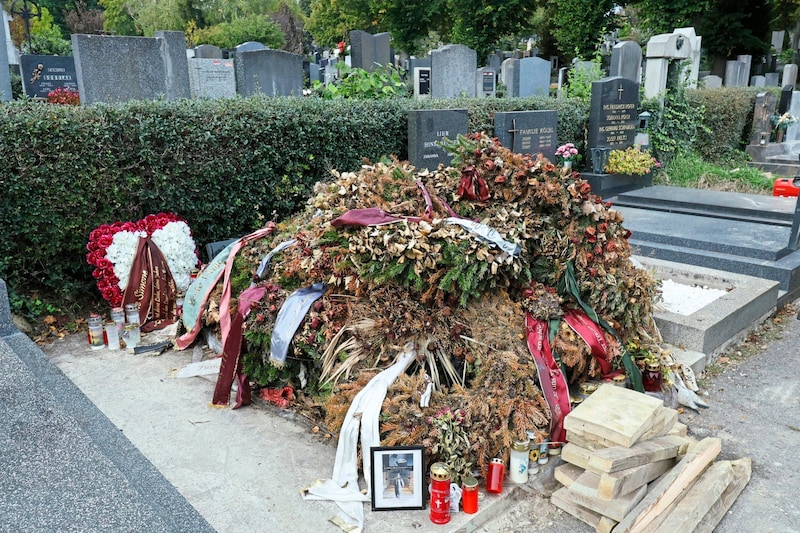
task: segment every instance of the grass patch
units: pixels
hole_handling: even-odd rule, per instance
[[[654,184],[738,192],[771,195],[775,178],[769,174],[748,166],[746,157],[733,159],[721,164],[716,164],[704,161],[696,154],[678,156],[663,167],[654,177]]]

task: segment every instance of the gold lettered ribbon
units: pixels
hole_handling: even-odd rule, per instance
[[[598,325],[591,321],[583,311],[573,309],[566,312],[564,320],[587,344],[600,367],[601,371],[604,376],[610,374],[613,370],[612,364],[608,360],[608,347],[604,336]]]
[[[123,304],[136,303],[139,309],[140,328],[144,333],[164,328],[177,320],[177,289],[171,272],[164,256],[155,243],[149,238],[140,237],[137,246],[129,277],[128,285],[123,296]]]

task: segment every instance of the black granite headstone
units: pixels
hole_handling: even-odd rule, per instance
[[[541,153],[549,160],[555,162],[555,153],[557,146],[557,128],[558,116],[556,110],[542,110],[540,111],[503,112],[495,112],[494,123],[494,134],[504,146],[508,147],[516,153],[535,155]]]
[[[615,76],[596,81],[592,83],[588,136],[588,148],[603,147],[614,149],[624,149],[633,145],[638,125],[639,84],[619,76]]]
[[[46,98],[50,92],[60,88],[78,91],[78,86],[74,61],[72,56],[28,55],[22,55],[20,59],[22,79],[24,91],[27,96],[33,98]]]
[[[778,114],[782,115],[787,112],[788,112],[791,106],[792,95],[794,88],[792,85],[787,85],[782,88],[778,106]]]
[[[419,169],[425,168],[436,169],[440,163],[446,165],[451,163],[453,156],[436,143],[444,139],[455,140],[459,134],[465,135],[468,131],[468,111],[464,109],[452,109],[448,110],[412,110],[408,112],[408,145],[409,162]]]

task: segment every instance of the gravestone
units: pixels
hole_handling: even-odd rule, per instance
[[[641,83],[642,61],[642,50],[640,45],[634,41],[622,41],[613,46],[612,51],[609,76],[619,76],[628,79],[637,83]]]
[[[222,49],[218,47],[213,45],[204,44],[198,46],[194,48],[194,58],[201,59],[223,59],[223,53]]]
[[[69,56],[35,55],[22,55],[20,59],[21,78],[24,92],[28,97],[46,99],[49,92],[60,88],[78,91],[78,85],[73,57]]]
[[[794,89],[791,85],[787,85],[782,88],[778,105],[778,114],[782,115],[788,111],[791,105],[792,98],[792,94]]]
[[[542,110],[538,111],[496,112],[494,118],[494,136],[498,138],[503,146],[509,147],[514,153],[529,154],[535,157],[540,153],[552,162],[555,162],[555,152],[557,148],[557,126],[558,118],[557,111],[551,110]]]
[[[350,54],[352,67],[364,69],[369,72],[374,72],[378,66],[385,66],[393,64],[390,45],[390,34],[385,32],[373,35],[361,30],[354,30],[349,33],[351,51]]]
[[[692,69],[689,74],[694,76],[694,82],[697,82],[697,75],[694,69],[695,61],[695,52],[692,47],[699,46],[700,38],[688,36],[677,30],[671,34],[662,34],[656,35],[649,39],[646,50],[646,56],[644,82],[644,98],[658,98],[663,99],[663,95],[666,89],[670,71],[675,68],[679,68],[682,61],[687,59],[691,60],[690,68]],[[699,66],[699,55],[697,60]]]
[[[800,122],[795,122],[788,125],[784,138],[784,142],[792,143],[800,140]],[[793,91],[790,105],[788,113],[795,117],[800,117],[800,92],[796,91]]]
[[[690,47],[688,55],[689,63],[682,68],[683,73],[680,78],[685,80],[686,86],[690,88],[696,88],[699,75],[699,70],[702,52],[702,36],[697,36],[694,27],[685,27],[675,29],[673,33],[683,36]]]
[[[513,65],[516,60],[512,58],[507,58],[501,63],[500,74],[500,80],[507,90],[509,86],[510,72],[513,68]]]
[[[234,98],[236,94],[236,80],[233,60],[227,59],[195,58],[188,59],[189,65],[191,98],[209,98],[213,99],[224,98]]]
[[[793,87],[797,84],[798,69],[798,65],[792,63],[784,66],[783,71],[782,80],[781,82],[783,86],[789,85]]]
[[[430,85],[431,71],[430,67],[415,67],[413,72],[414,74],[413,84],[415,97],[430,97]]]
[[[738,55],[737,60],[742,63],[742,67],[740,69],[740,77],[738,81],[738,86],[747,86],[750,78],[750,74],[752,62],[752,55]]]
[[[0,101],[8,101],[12,100],[12,91],[10,79],[8,44],[8,24],[5,11],[0,10],[0,97]]]
[[[550,62],[542,58],[536,57],[520,59],[512,60],[507,76],[507,89],[510,97],[527,97],[539,95],[549,95],[550,75]]]
[[[592,82],[588,135],[588,148],[602,147],[614,149],[624,149],[633,145],[638,123],[639,84],[621,77],[614,77]]]
[[[409,110],[408,115],[408,144],[409,162],[418,169],[437,169],[439,164],[450,165],[454,156],[436,144],[444,139],[455,140],[459,134],[465,135],[468,131],[468,111],[464,109],[451,109],[449,110]]]
[[[785,31],[772,31],[772,37],[771,42],[772,46],[776,51],[779,55],[782,52],[785,35]]]
[[[501,66],[504,59],[502,53],[496,51],[488,56],[487,61],[487,66],[492,69],[496,73],[500,72]]]
[[[752,135],[750,141],[750,145],[764,145],[769,142],[770,135],[772,130],[771,117],[775,113],[776,101],[776,97],[773,93],[767,92],[757,93],[754,109],[754,113],[752,127]]]
[[[0,279],[0,337],[5,337],[19,332],[14,324],[11,312],[6,283],[1,277]]]
[[[478,97],[494,97],[496,89],[496,75],[494,70],[489,67],[482,67],[477,70],[476,83],[476,93]]]
[[[470,97],[475,97],[475,73],[477,69],[477,53],[468,47],[460,44],[449,44],[431,52],[431,98],[449,98],[461,96]]]
[[[156,31],[153,38],[138,37],[72,34],[73,55],[81,102],[88,105],[97,102],[115,103],[133,100],[151,100],[163,98],[171,101],[190,97],[188,65],[184,32]]]
[[[765,80],[765,86],[780,86],[780,74],[776,72],[770,72],[764,74]]]
[[[761,75],[757,75],[750,78],[750,86],[755,87],[765,87],[766,83],[766,79],[765,76]]]
[[[702,80],[704,84],[705,88],[718,88],[722,87],[722,78],[716,75],[703,76]]]
[[[740,86],[742,76],[745,66],[743,62],[738,60],[730,60],[726,62],[724,81],[724,85],[727,87],[736,87]]]
[[[237,45],[234,49],[235,54],[254,51],[265,50],[269,48],[260,42],[250,41],[244,43]]]
[[[253,51],[241,52],[237,51],[235,59],[235,72],[237,93],[244,96],[251,96],[257,94],[262,94],[270,96],[302,96],[303,84],[303,56],[279,50],[263,49]]]

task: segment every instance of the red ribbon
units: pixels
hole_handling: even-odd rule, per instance
[[[244,320],[250,310],[252,305],[260,300],[266,292],[265,287],[251,287],[242,292],[239,297],[237,310],[230,325],[229,335],[224,339],[222,361],[212,400],[212,404],[227,406],[229,403],[232,384],[235,378],[238,385],[236,401],[233,409],[251,404],[251,391],[248,378],[243,372],[241,357],[243,338],[243,328]]]
[[[463,169],[462,175],[457,193],[459,197],[474,201],[476,200],[485,201],[489,199],[490,194],[487,182],[476,170],[475,166],[471,165]]]
[[[150,238],[139,237],[133,263],[130,271],[128,285],[123,296],[123,305],[130,303],[137,303],[139,307],[139,321],[142,332],[148,332],[163,328],[177,321],[177,289],[172,275],[166,260],[159,248]]]
[[[613,370],[612,364],[608,359],[608,347],[603,334],[598,325],[591,321],[584,311],[572,309],[565,313],[564,320],[587,344],[598,363],[604,376],[611,374]]]
[[[567,383],[553,356],[549,341],[549,330],[547,322],[533,318],[530,313],[526,313],[526,322],[527,344],[536,366],[540,384],[544,397],[548,404],[551,413],[550,436],[550,442],[566,443],[566,433],[563,426],[564,418],[571,410]]]

